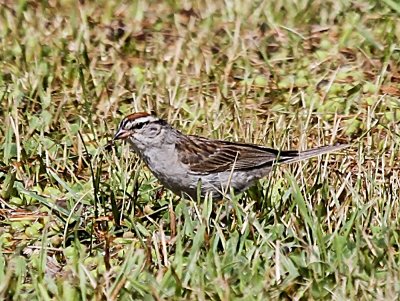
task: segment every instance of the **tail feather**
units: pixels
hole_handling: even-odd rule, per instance
[[[280,152],[280,157],[278,161],[278,162],[287,163],[291,163],[306,159],[320,155],[331,152],[341,150],[350,146],[349,144],[338,144],[336,145],[325,146],[302,151],[296,153],[298,154],[293,154],[294,152],[293,151],[289,151],[287,155],[285,155],[285,151]]]

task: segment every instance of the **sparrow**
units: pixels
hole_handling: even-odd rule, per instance
[[[192,135],[186,135],[173,127],[164,120],[146,112],[138,112],[126,116],[120,123],[113,140],[125,140],[131,145],[133,150],[145,163],[157,179],[166,187],[178,195],[185,194],[196,199],[199,188],[201,196],[209,195],[213,198],[220,198],[230,192],[231,187],[236,194],[244,191],[260,179],[268,175],[276,163],[291,163],[327,153],[340,150],[350,146],[346,144],[341,144],[319,147],[303,151],[289,150],[279,150],[259,145],[218,140]]]

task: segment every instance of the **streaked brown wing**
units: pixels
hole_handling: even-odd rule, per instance
[[[201,173],[213,173],[233,170],[245,170],[268,165],[272,166],[279,154],[279,161],[283,161],[298,156],[298,152],[294,151],[278,153],[279,151],[255,145],[237,143],[215,140],[209,140],[205,138],[192,136],[188,136],[184,141],[176,145],[180,159],[185,164],[187,164],[192,172]]]

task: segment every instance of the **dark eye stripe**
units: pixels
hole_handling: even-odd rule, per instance
[[[139,122],[137,122],[127,119],[125,119],[121,121],[119,128],[122,128],[128,130],[136,129],[140,129],[144,127],[146,125],[150,123],[165,125],[167,123],[163,120],[151,120]]]
[[[149,122],[145,122],[135,123],[129,120],[123,120],[121,123],[120,128],[127,129],[125,130],[137,129],[141,129],[144,125],[148,123]]]
[[[133,129],[139,129],[144,128],[142,127],[150,122],[140,122],[142,123],[138,123],[133,125]]]
[[[119,127],[122,128],[127,128],[128,121],[129,120],[126,119],[122,120],[122,121]]]

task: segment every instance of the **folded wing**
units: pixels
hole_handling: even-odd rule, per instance
[[[250,144],[245,144],[222,141],[210,140],[200,137],[188,136],[186,140],[176,145],[180,159],[183,163],[188,165],[191,171],[197,173],[214,173],[235,170],[245,170],[267,166],[271,166],[277,162],[282,162],[298,158],[300,153],[297,151],[281,151],[273,149]]]

